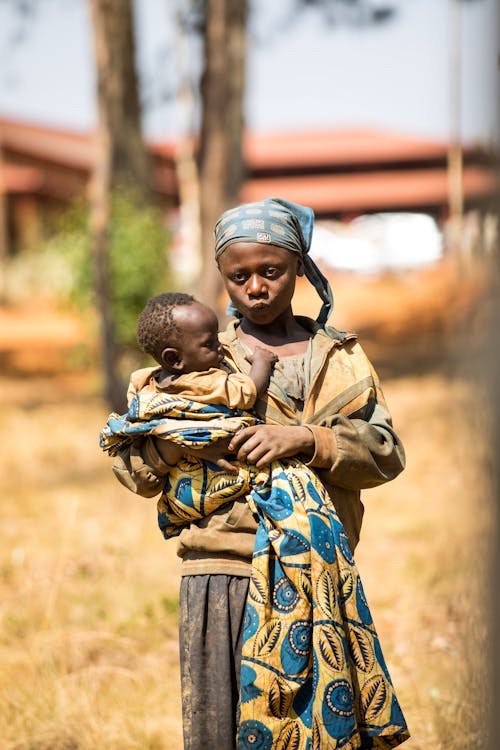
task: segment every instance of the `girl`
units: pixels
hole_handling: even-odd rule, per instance
[[[236,371],[248,373],[250,366],[247,356],[261,345],[279,356],[267,392],[254,407],[267,424],[244,428],[225,445],[207,449],[204,458],[218,463],[233,458],[262,467],[276,459],[297,456],[314,470],[329,494],[345,531],[352,552],[358,543],[363,511],[359,491],[394,479],[404,467],[404,450],[393,428],[375,372],[353,334],[345,334],[325,325],[333,303],[330,287],[309,256],[314,217],[312,210],[274,197],[258,203],[245,204],[224,213],[215,227],[215,256],[236,317],[220,335],[227,363]],[[237,729],[241,649],[246,599],[257,524],[245,500],[239,500],[180,532],[178,554],[183,558],[180,600],[180,636],[185,750],[234,750]],[[159,493],[169,470],[153,437],[122,451],[114,468],[116,476],[130,489],[148,497]],[[296,278],[305,274],[318,291],[322,305],[317,321],[293,315],[292,304]],[[267,741],[256,733],[244,738],[244,747],[267,747]],[[408,735],[400,734],[389,747],[404,741]]]

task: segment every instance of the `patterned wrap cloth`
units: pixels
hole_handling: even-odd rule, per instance
[[[246,611],[241,669],[241,710],[237,750],[322,750],[396,747],[410,736],[393,687],[359,577],[342,525],[326,491],[314,473],[296,458],[277,460],[262,469],[238,463],[238,475],[231,474],[210,463],[191,456],[183,458],[169,474],[158,504],[158,523],[166,539],[177,535],[183,526],[206,515],[225,503],[244,496],[259,520]],[[164,393],[152,396],[137,394],[126,415],[112,414],[100,435],[100,447],[112,455],[138,435],[154,435],[186,447],[190,452],[234,433],[240,427],[259,422],[252,414],[223,407],[204,405]]]
[[[305,276],[316,289],[323,303],[317,321],[320,325],[326,323],[333,306],[333,296],[329,282],[309,255],[314,225],[314,214],[311,208],[278,198],[268,198],[258,202],[243,204],[229,210],[222,214],[215,226],[215,256],[217,260],[228,246],[237,242],[253,242],[261,244],[270,244],[284,248],[301,256],[304,266]],[[227,311],[229,315],[239,316],[238,312],[230,301]]]

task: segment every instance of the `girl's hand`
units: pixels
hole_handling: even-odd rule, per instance
[[[236,452],[237,459],[241,462],[252,464],[260,468],[270,463],[274,460],[300,454],[310,459],[314,452],[314,439],[311,431],[305,426],[255,425],[240,430],[231,440],[227,450]]]

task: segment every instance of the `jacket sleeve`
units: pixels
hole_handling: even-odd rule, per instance
[[[153,497],[161,492],[170,467],[161,457],[154,443],[154,438],[146,437],[136,441],[120,450],[115,457],[112,469],[118,481],[131,491],[144,497]]]
[[[330,474],[332,484],[352,490],[360,490],[377,486],[395,478],[405,468],[405,455],[403,446],[392,426],[391,418],[380,390],[376,388],[378,399],[371,399],[363,411],[363,418],[349,417],[339,413],[330,416],[328,426],[307,424],[313,434],[315,443],[314,455],[307,464],[313,468],[325,470]]]

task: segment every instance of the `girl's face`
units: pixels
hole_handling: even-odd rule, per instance
[[[266,325],[273,322],[280,315],[290,309],[297,275],[303,275],[303,265],[299,255],[281,247],[248,242],[236,242],[228,247],[218,259],[219,268],[227,291],[235,307],[246,319],[258,325]]]

